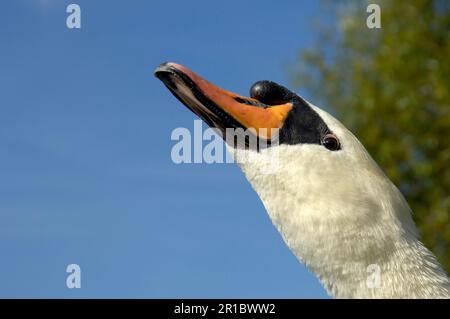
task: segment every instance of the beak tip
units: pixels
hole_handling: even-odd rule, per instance
[[[156,77],[158,77],[158,73],[159,74],[163,72],[169,72],[172,65],[174,64],[171,62],[163,62],[165,63],[161,63],[153,72],[153,75]]]

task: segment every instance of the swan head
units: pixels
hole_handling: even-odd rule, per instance
[[[224,136],[227,128],[250,129],[241,143],[232,143],[225,138],[230,150],[236,157],[247,159],[238,162],[249,181],[262,200],[272,221],[293,253],[318,276],[330,293],[337,296],[346,283],[353,282],[355,289],[366,289],[367,267],[373,264],[383,266],[400,247],[418,236],[408,205],[399,191],[384,174],[359,141],[347,128],[330,114],[313,105],[285,87],[270,81],[260,81],[251,86],[250,98],[226,91],[208,82],[183,66],[173,63],[164,63],[156,69],[155,74],[179,100],[206,122]],[[256,147],[251,147],[250,139],[256,141]]]

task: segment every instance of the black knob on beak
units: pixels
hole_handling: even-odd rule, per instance
[[[286,88],[274,82],[265,80],[263,81],[259,81],[252,85],[250,89],[250,96],[255,99],[256,99],[265,104],[271,105],[275,105],[282,104],[292,101],[297,95]]]

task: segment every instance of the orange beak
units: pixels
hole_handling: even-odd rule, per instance
[[[155,70],[155,76],[162,80],[172,93],[194,112],[207,122],[211,126],[232,126],[239,126],[245,129],[253,129],[256,133],[258,138],[270,140],[272,136],[273,129],[280,129],[283,125],[289,113],[293,107],[293,103],[288,103],[277,105],[267,105],[257,100],[224,90],[210,83],[187,68],[181,65],[174,63],[164,63]],[[235,125],[225,123],[231,119]]]

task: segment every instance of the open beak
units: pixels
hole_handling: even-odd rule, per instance
[[[222,133],[224,138],[227,128],[241,128],[255,134],[258,139],[271,140],[274,130],[282,127],[289,113],[293,107],[293,103],[287,103],[276,105],[271,105],[265,104],[255,99],[239,95],[235,93],[224,90],[210,83],[187,68],[181,65],[174,63],[164,63],[157,68],[154,73],[180,101],[206,122],[209,126],[219,129]]]

